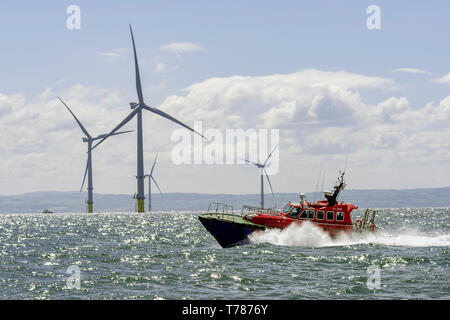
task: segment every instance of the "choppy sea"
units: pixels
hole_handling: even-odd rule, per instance
[[[411,208],[407,209],[380,209],[376,223],[380,228],[375,234],[346,236],[331,239],[319,229],[307,224],[282,231],[267,231],[252,237],[252,244],[223,250],[197,219],[200,212],[107,213],[27,214],[0,214],[0,299],[450,299],[450,208]],[[362,215],[362,210],[352,212],[353,220]]]

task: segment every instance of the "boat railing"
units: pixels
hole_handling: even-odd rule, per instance
[[[210,203],[207,213],[216,213],[229,214],[233,214],[234,212],[233,206],[223,203]]]
[[[214,214],[219,216],[217,217],[230,221],[236,221],[237,219],[241,217],[235,214],[234,215],[234,211],[233,206],[223,203],[210,203],[209,207],[208,208],[207,214]]]
[[[377,228],[375,224],[375,218],[378,212],[378,210],[369,208],[365,210],[363,218],[355,221],[355,227],[356,225],[358,231],[365,231],[370,230],[368,231],[373,231]]]
[[[244,205],[242,208],[242,215],[254,213],[261,213],[272,214],[276,214],[279,212],[272,208],[270,208],[266,209],[252,206]]]

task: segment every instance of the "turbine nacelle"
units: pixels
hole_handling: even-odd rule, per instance
[[[130,102],[130,108],[133,109],[137,108],[139,105],[139,103],[134,102]]]

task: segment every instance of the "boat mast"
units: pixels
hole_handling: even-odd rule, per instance
[[[338,177],[338,179],[334,188],[335,189],[332,195],[328,194],[325,194],[325,196],[328,201],[328,205],[330,206],[334,206],[337,202],[337,198],[341,190],[342,190],[345,188],[345,184],[344,179],[345,171],[341,172],[340,170],[340,177]]]

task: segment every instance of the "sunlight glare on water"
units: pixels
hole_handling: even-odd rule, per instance
[[[200,223],[198,217],[202,212],[107,213],[35,214],[3,214],[0,223],[0,299],[7,299],[402,299],[450,299],[449,278],[450,208],[425,208],[421,209],[380,209],[376,224],[382,228],[376,234],[344,236],[333,239],[312,225],[307,224],[280,231],[272,230],[253,235],[251,245],[222,249]],[[368,268],[374,266],[380,270],[380,288],[374,289],[367,286]],[[67,269],[72,266],[78,267],[81,276],[79,289],[68,287],[68,280],[72,275]]]

